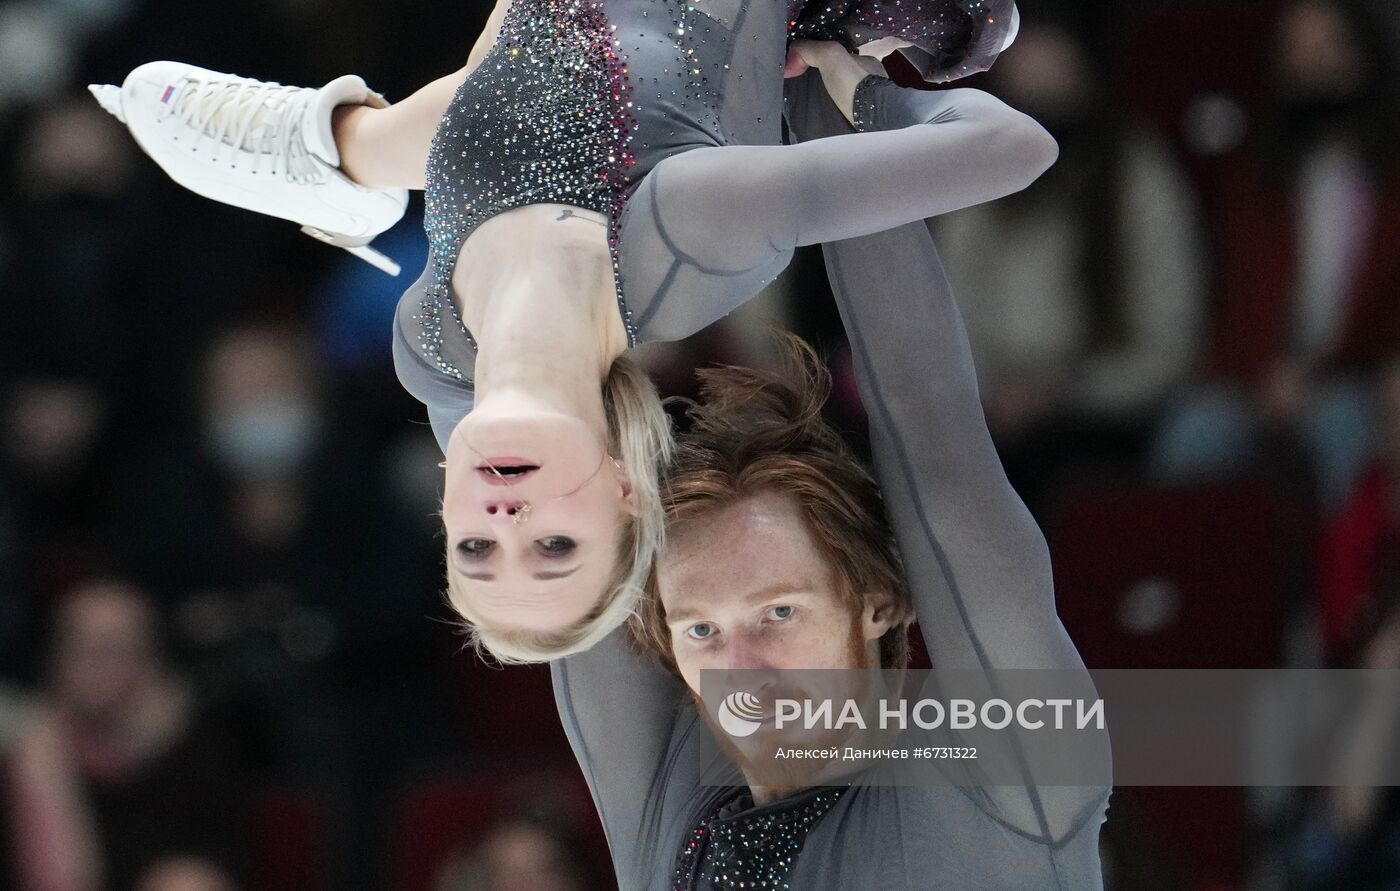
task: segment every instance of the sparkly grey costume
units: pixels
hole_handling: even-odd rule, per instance
[[[883,38],[899,39],[930,82],[956,78],[989,65],[1017,24],[1014,0],[949,0],[834,2],[793,9],[788,0],[513,0],[494,46],[458,90],[433,143],[428,164],[425,224],[432,249],[427,269],[399,302],[394,329],[394,359],[401,382],[426,405],[440,445],[473,404],[474,342],[461,321],[449,281],[463,242],[479,224],[505,210],[531,203],[564,203],[608,214],[619,305],[633,342],[680,339],[701,329],[749,299],[786,267],[796,246],[872,232],[969,204],[933,178],[929,139],[881,133],[798,146],[780,146],[786,48],[789,35],[833,38],[852,46]]]
[[[395,361],[403,383],[426,404],[441,445],[470,407],[473,346],[455,313],[446,281],[463,238],[492,213],[530,201],[561,201],[609,213],[623,316],[636,340],[682,338],[745,301],[785,266],[795,246],[821,242],[870,415],[877,470],[928,648],[944,668],[1038,667],[1082,670],[1082,662],[1055,614],[1046,542],[1003,473],[983,420],[967,339],[924,218],[1018,191],[1043,161],[1043,142],[1028,139],[1025,159],[981,152],[982,140],[1026,133],[1026,118],[979,90],[917,91],[869,77],[856,88],[857,133],[837,113],[814,71],[783,84],[788,11],[767,0],[698,0],[699,9],[665,0],[607,0],[605,21],[572,0],[516,0],[498,43],[482,66],[482,85],[464,84],[434,144],[427,220],[434,250],[429,268],[400,304],[395,331]],[[708,733],[680,681],[630,652],[620,630],[589,651],[552,663],[556,702],[603,822],[622,891],[729,888],[870,891],[1102,888],[1097,842],[1110,791],[1107,787],[980,786],[853,786],[809,791],[765,806],[702,784],[701,735]],[[970,31],[950,26],[914,53],[928,80],[950,79],[987,64],[1004,43],[1012,3],[860,1],[828,4],[794,31],[856,43],[874,37],[860,23],[927,22],[929,10],[978,9]],[[591,121],[558,110],[602,94]],[[550,64],[579,79],[579,89],[548,85]],[[778,146],[780,110],[799,144]],[[563,32],[584,49],[533,40]]]
[[[1023,786],[851,786],[843,790],[813,790],[762,808],[702,784],[705,727],[682,682],[632,653],[619,632],[590,650],[553,663],[554,697],[606,829],[622,891],[792,888],[803,891],[1074,891],[1102,889],[1097,840],[1111,790],[1103,787],[1040,787],[1030,775]],[[1053,668],[1082,671],[1082,661],[1056,615],[1046,541],[1004,474],[988,434],[962,320],[927,226],[922,221],[821,245],[853,353],[862,398],[868,410],[877,472],[926,644],[937,668]],[[1026,184],[1013,170],[991,170],[958,149],[949,124],[1016,114],[971,90],[916,92],[872,78],[857,88],[857,119],[877,137],[949,132],[942,156],[956,156],[937,184],[958,192],[958,173],[1008,194]],[[849,130],[813,72],[788,87],[787,121],[807,147]]]
[[[738,888],[813,891],[993,891],[1074,891],[1103,888],[1097,842],[1111,790],[1106,786],[1038,786],[1030,775],[1023,787],[853,785],[843,790],[816,789],[760,808],[703,784],[706,727],[682,682],[632,653],[619,632],[589,651],[551,663],[560,715],[599,807],[623,891]],[[936,667],[957,669],[1036,668],[1083,670],[1082,661],[1055,613],[1048,547],[1037,525],[1007,480],[985,425],[964,326],[927,225],[919,220],[892,229],[822,244],[829,276],[852,346],[861,394],[869,414],[876,469],[903,561],[921,630]],[[956,135],[958,124],[1001,121],[1018,114],[975,90],[915,91],[870,78],[856,90],[857,118],[872,136],[925,135],[930,155],[955,158],[931,185],[959,191],[958,174],[980,182],[984,201],[1026,186],[1026,175],[985,166]],[[789,83],[786,113],[794,135],[808,145],[851,130],[828,99],[814,71]]]

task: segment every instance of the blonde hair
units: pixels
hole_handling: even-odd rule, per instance
[[[564,629],[544,632],[524,629],[488,629],[472,618],[454,572],[448,543],[447,598],[464,620],[468,646],[506,665],[549,661],[589,649],[632,617],[645,592],[652,565],[664,542],[665,517],[660,488],[661,473],[670,461],[673,445],[672,427],[653,383],[636,362],[621,355],[612,364],[602,390],[611,450],[616,450],[627,473],[637,504],[637,516],[626,521],[616,557],[616,571],[596,605],[579,621]]]

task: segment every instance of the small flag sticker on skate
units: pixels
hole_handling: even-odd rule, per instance
[[[168,85],[160,101],[163,105],[168,102],[172,94],[174,89],[173,85]]]

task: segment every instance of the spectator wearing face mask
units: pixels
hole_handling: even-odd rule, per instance
[[[277,325],[230,329],[207,346],[194,381],[190,435],[171,442],[150,444],[145,459],[129,469],[125,496],[135,520],[126,538],[134,559],[165,587],[176,591],[235,586],[274,577],[291,583],[306,567],[334,563],[334,557],[324,553],[340,527],[327,521],[337,508],[326,503],[333,485],[344,488],[353,481],[342,478],[331,484],[336,439],[313,352],[296,327]]]
[[[351,413],[332,410],[331,381],[323,374],[320,356],[298,326],[290,324],[257,324],[227,330],[208,344],[194,380],[190,436],[154,447],[128,474],[124,501],[133,518],[124,536],[133,560],[167,591],[245,592],[257,588],[279,609],[287,602],[324,613],[352,600],[364,589],[363,553],[373,540],[378,485]],[[326,614],[310,624],[334,623],[334,617]],[[318,632],[318,647],[332,643]]]
[[[344,636],[358,604],[383,593],[372,588],[365,567],[377,490],[355,436],[333,413],[315,351],[297,327],[287,324],[256,324],[227,330],[208,344],[194,381],[189,435],[154,445],[127,471],[121,501],[123,522],[116,531],[128,561],[157,586],[175,620],[173,628],[213,680],[226,720],[239,728],[249,765],[262,770],[330,770],[338,735],[334,703],[316,693],[339,659],[355,657]]]
[[[221,720],[235,733],[246,765],[257,772],[281,776],[336,797],[338,812],[370,807],[383,775],[408,760],[434,757],[451,742],[444,688],[429,681],[439,675],[456,641],[429,637],[423,617],[440,609],[433,543],[405,539],[402,510],[389,500],[390,473],[383,469],[356,410],[365,404],[359,393],[337,394],[338,382],[315,342],[295,323],[260,321],[229,329],[208,343],[193,381],[190,435],[152,450],[127,476],[123,534],[129,559],[165,591],[178,633],[211,681]],[[346,821],[332,845],[350,859],[374,856],[367,825]],[[406,684],[404,675],[425,678],[422,684]]]

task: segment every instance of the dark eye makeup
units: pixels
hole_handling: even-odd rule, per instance
[[[566,536],[551,536],[538,540],[535,544],[538,550],[547,557],[561,557],[569,555],[576,549],[577,545],[573,539]]]
[[[468,558],[480,558],[489,554],[496,543],[488,539],[476,538],[466,538],[458,542],[457,551]]]
[[[533,546],[540,555],[552,559],[570,556],[577,548],[577,541],[567,536],[549,536],[533,541]],[[456,548],[459,554],[468,559],[481,559],[487,557],[495,550],[496,542],[485,538],[465,538],[459,541]]]

